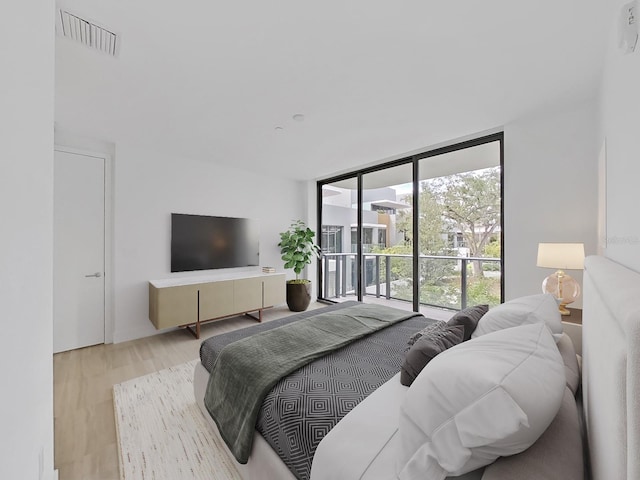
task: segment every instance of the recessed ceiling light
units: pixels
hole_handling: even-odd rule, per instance
[[[303,114],[295,114],[291,117],[296,121],[300,122],[304,121],[305,118]]]

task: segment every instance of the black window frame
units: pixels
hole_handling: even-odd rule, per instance
[[[362,302],[364,289],[362,260],[363,256],[362,239],[362,180],[364,175],[402,165],[412,164],[413,178],[413,212],[419,211],[419,178],[419,162],[424,159],[493,142],[499,142],[500,168],[500,215],[501,221],[500,236],[501,248],[500,263],[501,267],[500,302],[504,302],[505,280],[505,252],[504,235],[505,231],[504,214],[504,132],[495,133],[415,154],[396,160],[375,165],[317,181],[317,232],[322,232],[322,187],[334,183],[355,178],[357,182],[357,247],[356,251],[357,257],[357,300]],[[419,282],[417,277],[419,272],[418,264],[419,260],[419,242],[414,239],[413,246],[413,311],[419,312],[420,307]],[[337,303],[330,299],[321,297],[323,278],[321,259],[317,260],[318,299],[326,302]],[[418,236],[419,228],[419,215],[413,214],[413,230]]]

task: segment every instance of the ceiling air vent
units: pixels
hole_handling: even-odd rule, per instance
[[[115,33],[107,29],[64,10],[59,10],[60,18],[58,28],[60,35],[80,43],[108,54],[115,57],[119,41]]]

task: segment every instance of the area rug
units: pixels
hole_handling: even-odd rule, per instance
[[[197,360],[128,381],[114,386],[114,406],[118,444],[121,480],[241,480],[230,457],[224,450],[220,440],[212,433],[195,401],[193,390],[193,371]]]

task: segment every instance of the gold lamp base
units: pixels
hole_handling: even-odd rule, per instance
[[[563,315],[569,315],[572,313],[565,307],[569,304],[575,301],[580,296],[580,287],[577,281],[563,271],[559,270],[543,280],[542,287],[543,293],[550,293],[555,297],[559,304],[559,312]]]

